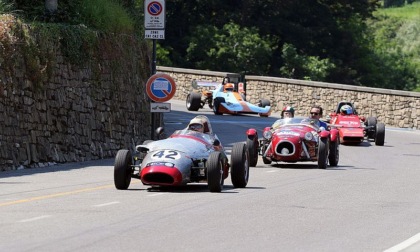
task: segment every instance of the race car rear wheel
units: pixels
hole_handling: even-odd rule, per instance
[[[233,146],[232,150],[231,159],[231,179],[232,183],[235,188],[243,188],[247,185],[249,177],[249,170],[250,164],[249,166],[250,158],[249,153],[247,149],[247,146],[243,143],[235,143]]]
[[[248,149],[249,155],[249,165],[250,167],[254,167],[257,165],[258,161],[258,141],[257,136],[248,136],[246,143]]]
[[[327,167],[327,163],[328,159],[327,160],[328,150],[328,139],[324,138],[320,138],[319,142],[318,151],[318,166],[320,169],[324,169]]]
[[[379,146],[383,146],[384,145],[385,133],[385,125],[382,123],[378,123],[376,126],[375,143],[375,145]]]
[[[368,128],[367,133],[367,138],[370,139],[375,139],[376,129],[377,122],[377,118],[375,117],[368,117],[367,120],[367,124]]]
[[[201,106],[201,94],[194,92],[190,92],[187,97],[186,102],[186,104],[187,110],[192,111],[198,111]]]
[[[330,166],[337,166],[339,161],[339,138],[336,139],[338,140],[334,142],[330,142],[329,153],[328,158]]]
[[[122,190],[124,190],[128,188],[130,184],[131,180],[131,175],[133,170],[132,167],[132,156],[129,150],[127,150],[123,149],[118,151],[115,159],[114,168],[114,183],[116,188]]]
[[[263,107],[270,106],[270,101],[266,99],[261,99],[258,104],[259,107]]]
[[[219,107],[222,105],[220,104],[225,102],[225,99],[222,97],[217,97],[214,99],[213,106],[213,111],[215,115],[223,115],[223,112],[220,112],[220,111]]]
[[[222,153],[218,151],[216,151],[211,153],[207,162],[207,181],[210,192],[221,192],[221,191],[223,187],[223,170]]]
[[[267,106],[270,106],[270,101],[266,99],[261,99],[258,104],[259,107],[263,107],[263,108]],[[268,117],[268,114],[260,113],[259,112],[259,116],[262,117]]]

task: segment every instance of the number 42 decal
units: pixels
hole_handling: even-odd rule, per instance
[[[161,150],[163,151],[158,151],[152,155],[152,158],[157,159],[164,159],[162,158],[169,159],[178,159],[180,158],[180,154],[176,151],[170,150]]]

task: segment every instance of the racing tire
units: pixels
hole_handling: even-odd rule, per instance
[[[250,156],[247,147],[245,143],[235,143],[232,148],[231,161],[231,179],[232,183],[235,188],[245,188],[248,182],[249,176],[249,170],[250,164],[249,166]]]
[[[220,112],[219,108],[220,104],[225,102],[225,99],[222,97],[216,97],[213,102],[213,111],[215,115],[223,115],[223,112]]]
[[[258,161],[258,140],[256,136],[251,136],[253,137],[248,137],[246,143],[249,154],[249,165],[250,167],[254,167],[257,165]]]
[[[327,165],[327,161],[328,161],[327,157],[328,153],[328,139],[324,138],[320,138],[319,140],[318,153],[318,167],[321,169],[326,169]]]
[[[259,107],[263,107],[270,106],[270,104],[271,104],[269,100],[265,99],[261,99],[258,104]]]
[[[216,151],[211,153],[207,162],[207,181],[210,192],[221,192],[221,191],[223,187],[223,166],[222,153],[218,151]]]
[[[186,102],[186,106],[187,110],[192,111],[198,111],[201,106],[201,94],[194,92],[190,92],[187,97]]]
[[[379,146],[383,146],[384,145],[385,135],[385,125],[382,123],[378,123],[376,126],[375,141],[375,145]]]
[[[370,139],[375,139],[376,132],[377,118],[375,117],[368,117],[367,120],[367,124],[368,128],[367,133],[367,138]]]
[[[332,166],[337,166],[339,161],[339,138],[336,139],[338,140],[334,142],[330,142],[329,151],[328,159],[329,161],[329,165]]]
[[[270,106],[270,101],[266,99],[261,99],[258,104],[259,107],[263,107],[263,108],[267,106]],[[262,117],[268,117],[268,114],[265,114],[259,113],[259,116]]]
[[[115,159],[114,168],[114,184],[116,188],[120,190],[124,190],[128,189],[129,186],[131,181],[132,167],[132,156],[129,150],[124,149],[118,151]]]

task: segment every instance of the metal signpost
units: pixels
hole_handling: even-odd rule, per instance
[[[166,76],[156,75],[156,39],[165,39],[165,17],[166,11],[165,0],[144,0],[144,13],[145,39],[153,39],[152,66],[152,72],[153,76],[147,81],[147,94],[152,101],[151,105],[152,119],[151,117],[152,123],[151,136],[154,140],[154,131],[156,127],[155,122],[155,114],[162,112],[170,112],[170,104],[166,103],[155,104],[154,102],[163,102],[172,98],[176,89],[174,80],[168,75]]]

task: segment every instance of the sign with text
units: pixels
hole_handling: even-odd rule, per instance
[[[145,5],[145,12],[144,10],[145,16],[145,29],[148,30],[154,30],[165,29],[165,1],[163,0],[146,0],[144,1]]]

